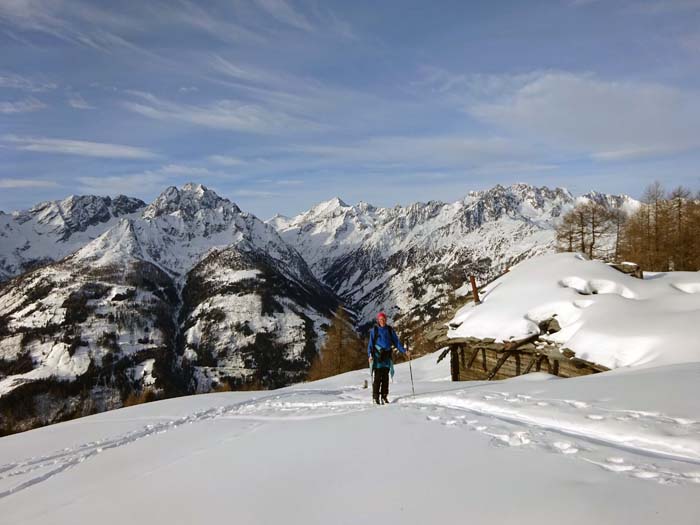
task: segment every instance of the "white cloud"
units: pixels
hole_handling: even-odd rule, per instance
[[[180,104],[163,100],[151,94],[131,91],[131,95],[141,98],[140,102],[127,101],[123,103],[124,107],[131,111],[153,119],[169,121],[177,121],[205,127],[260,134],[282,134],[288,132],[315,131],[323,130],[322,126],[307,119],[299,118],[284,112],[264,107],[256,104],[235,100],[221,100],[202,106]]]
[[[95,177],[91,176],[79,177],[77,179],[80,191],[87,194],[110,195],[124,194],[129,195],[138,195],[142,196],[159,194],[168,184],[168,179],[165,175],[153,172],[142,173],[117,176]]]
[[[24,151],[61,154],[103,158],[138,159],[148,159],[158,157],[155,153],[144,148],[122,145],[75,140],[29,137],[22,137],[14,135],[2,135],[0,140],[18,150]]]
[[[217,72],[226,76],[234,78],[238,80],[266,84],[274,84],[278,83],[280,79],[278,75],[273,75],[263,70],[246,65],[236,64],[216,54],[210,58],[209,63],[212,69]]]
[[[348,163],[365,163],[375,165],[409,166],[414,167],[421,166],[434,168],[438,166],[451,167],[460,166],[464,167],[483,162],[506,158],[515,158],[523,156],[527,153],[509,140],[498,138],[444,135],[415,137],[395,136],[375,137],[349,145],[334,146],[320,145],[305,145],[288,147],[287,150],[337,162]]]
[[[238,177],[228,172],[210,170],[206,167],[196,166],[192,166],[176,164],[168,164],[157,169],[154,173],[162,174],[169,176],[186,177],[197,180],[200,179],[223,178],[230,180],[236,179]]]
[[[90,105],[79,93],[69,94],[68,100],[68,104],[72,107],[76,109],[87,110],[95,109],[95,106]]]
[[[241,165],[246,164],[246,161],[238,157],[233,156],[217,155],[213,155],[206,158],[213,163],[218,165],[232,167]]]
[[[123,46],[131,48],[135,47],[113,31],[117,30],[135,30],[143,25],[143,21],[133,17],[127,17],[84,2],[59,0],[50,1],[38,0],[14,0],[0,2],[0,20],[16,30],[41,32],[62,40],[104,51]]]
[[[310,21],[300,12],[296,10],[285,0],[255,0],[255,3],[262,9],[278,21],[282,23],[310,33],[314,28]]]
[[[45,108],[47,106],[37,99],[32,97],[16,101],[0,101],[0,114],[10,114],[31,112],[40,110]]]
[[[594,76],[557,72],[544,72],[536,75],[519,77],[518,85],[508,89],[498,96],[469,105],[466,110],[476,118],[491,125],[501,133],[514,134],[524,141],[557,148],[561,151],[580,152],[598,160],[611,160],[636,158],[689,150],[700,147],[700,94],[660,85],[628,82],[615,82],[602,80]]]
[[[232,191],[232,195],[236,197],[257,198],[266,198],[277,197],[281,196],[281,194],[264,190],[258,190],[240,189],[233,192]]]
[[[267,39],[258,31],[254,31],[239,23],[231,13],[221,12],[215,12],[213,6],[209,5],[206,9],[187,0],[180,0],[174,10],[171,2],[159,4],[149,4],[152,16],[156,17],[160,20],[167,21],[197,29],[225,42],[236,42],[259,43],[263,42]]]
[[[6,88],[32,92],[42,92],[51,90],[57,88],[56,84],[48,82],[42,82],[19,75],[10,73],[6,73],[4,74],[0,74],[0,88]]]
[[[54,187],[58,186],[57,182],[37,179],[27,179],[5,178],[0,178],[0,189],[5,189],[37,188]]]
[[[158,194],[167,186],[182,183],[187,181],[200,182],[210,181],[214,179],[221,181],[230,181],[237,180],[237,176],[222,172],[210,170],[204,167],[178,164],[167,164],[158,168],[146,170],[142,172],[108,176],[104,177],[90,176],[78,177],[82,192],[111,195],[121,193],[132,195],[136,194],[143,196]]]

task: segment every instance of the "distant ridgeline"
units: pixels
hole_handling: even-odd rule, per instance
[[[0,425],[5,433],[160,397],[223,389],[272,388],[304,380],[340,305],[347,307],[358,326],[366,329],[378,309],[385,310],[411,349],[430,349],[424,334],[437,324],[447,321],[464,300],[454,293],[471,273],[484,283],[521,260],[556,250],[556,224],[577,203],[594,202],[611,209],[636,209],[637,204],[629,198],[593,194],[575,199],[565,190],[517,185],[470,193],[457,203],[427,202],[381,209],[362,202],[352,207],[335,198],[293,218],[278,216],[265,223],[200,184],[187,184],[181,188],[169,187],[148,206],[138,199],[83,196],[42,203],[27,211],[0,215],[0,340]]]

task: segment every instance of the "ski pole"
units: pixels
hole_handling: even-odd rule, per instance
[[[412,393],[414,397],[415,395],[414,383],[412,371],[411,358],[410,353],[409,356],[409,366],[412,389]]]

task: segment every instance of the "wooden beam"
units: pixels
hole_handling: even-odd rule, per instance
[[[446,347],[448,348],[445,348],[438,358],[437,363],[439,364],[446,356],[450,351],[451,347]]]
[[[521,375],[521,361],[520,352],[516,350],[515,355],[515,362],[516,360],[515,369],[515,375],[517,376]]]
[[[528,374],[531,370],[536,361],[540,358],[537,354],[532,354],[530,359],[523,372],[523,375]]]
[[[559,372],[559,361],[557,360],[553,360],[553,364],[551,372],[553,375],[558,376]]]
[[[486,354],[486,350],[482,348],[481,350],[482,358],[482,366],[484,371],[487,371]]]
[[[541,355],[537,358],[536,367],[536,371],[539,372],[541,371],[541,365],[543,360],[547,358],[546,357]]]
[[[513,353],[512,351],[507,351],[501,356],[491,372],[490,372],[486,380],[492,380],[502,366],[505,362]]]
[[[529,336],[522,339],[516,340],[506,341],[504,344],[504,348],[507,350],[513,350],[518,348],[528,343],[536,340],[539,338],[539,334],[534,334]]]
[[[463,344],[461,344],[460,346],[459,344],[460,361],[460,365],[461,367],[465,367],[466,363],[465,362],[465,349]]]
[[[466,369],[470,369],[472,366],[476,358],[479,353],[479,348],[474,347],[471,355],[467,363],[466,368]]]
[[[480,304],[481,302],[479,295],[478,289],[474,275],[470,275],[469,278],[472,290],[472,294],[473,298],[475,304]]]
[[[452,381],[460,381],[459,359],[458,354],[456,347],[452,346],[450,349],[450,365]]]

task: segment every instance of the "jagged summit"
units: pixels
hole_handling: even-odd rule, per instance
[[[83,232],[91,226],[106,222],[113,218],[117,218],[134,213],[145,207],[145,203],[139,199],[120,195],[114,198],[89,195],[72,195],[62,200],[46,201],[38,204],[27,211],[19,213],[16,218],[20,224],[27,222],[34,221],[39,225],[43,226],[41,233],[49,233],[58,235],[63,242],[76,232]]]
[[[64,199],[42,202],[27,210],[0,216],[0,280],[4,280],[37,266],[60,259],[78,250],[116,224],[123,218],[135,218],[147,205],[139,199],[120,195],[114,198],[89,195],[72,195]]]
[[[306,213],[308,217],[313,217],[332,216],[337,214],[344,209],[351,208],[343,200],[336,196],[331,199],[322,202],[314,206]]]
[[[230,201],[222,197],[202,184],[187,183],[180,189],[174,186],[170,186],[159,195],[146,209],[143,214],[144,218],[154,218],[166,214],[179,214],[186,219],[192,219],[202,210],[213,210],[221,208],[225,208],[234,213],[241,213],[240,208]]]
[[[498,185],[486,190],[469,192],[463,199],[448,204],[438,201],[420,202],[388,208],[379,208],[365,203],[342,207],[338,198],[323,202],[289,220],[273,222],[284,239],[302,253],[314,273],[331,287],[359,312],[361,318],[369,319],[380,308],[414,316],[425,315],[420,306],[447,301],[457,284],[461,284],[466,270],[475,273],[481,282],[492,278],[504,269],[525,258],[554,250],[555,227],[560,215],[577,203],[568,190],[519,183],[507,186]],[[596,199],[611,207],[621,206],[625,198],[607,195]]]

